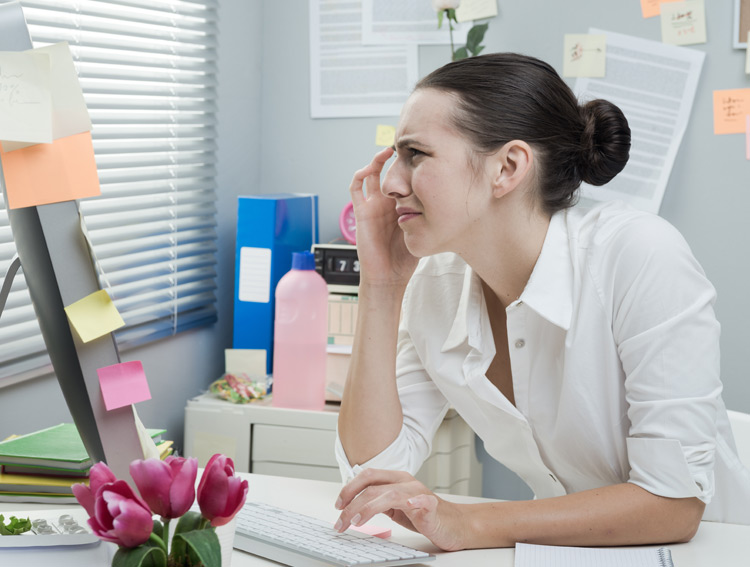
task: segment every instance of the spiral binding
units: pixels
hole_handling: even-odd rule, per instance
[[[659,567],[674,567],[674,564],[672,558],[670,549],[662,547],[658,549],[657,554],[658,552]]]

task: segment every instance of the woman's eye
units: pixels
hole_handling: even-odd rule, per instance
[[[411,157],[417,157],[421,155],[425,155],[424,152],[414,148],[407,148],[408,156]]]

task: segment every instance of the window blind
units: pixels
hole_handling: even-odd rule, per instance
[[[127,326],[114,333],[119,347],[126,348],[216,321],[215,300],[216,229],[215,198],[217,0],[21,0],[35,48],[66,40],[69,44],[92,121],[92,136],[102,195],[78,202],[97,261],[101,287],[109,292]],[[51,369],[22,273],[17,276],[0,320],[0,386]],[[0,194],[0,277],[4,276],[15,252],[5,207]]]

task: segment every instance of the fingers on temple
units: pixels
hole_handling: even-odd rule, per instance
[[[365,200],[363,190],[365,179],[368,179],[368,190],[375,192],[380,191],[380,175],[384,166],[387,161],[393,154],[393,149],[389,147],[384,149],[376,154],[370,164],[356,172],[353,177],[350,187],[350,191],[353,203],[357,205]]]

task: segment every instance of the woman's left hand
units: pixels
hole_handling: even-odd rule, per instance
[[[372,469],[365,469],[341,490],[335,507],[342,512],[334,528],[341,533],[351,525],[361,526],[378,513],[384,513],[399,524],[424,535],[438,547],[446,551],[465,549],[465,533],[467,529],[467,519],[462,516],[460,505],[448,502],[438,497],[407,472]]]

